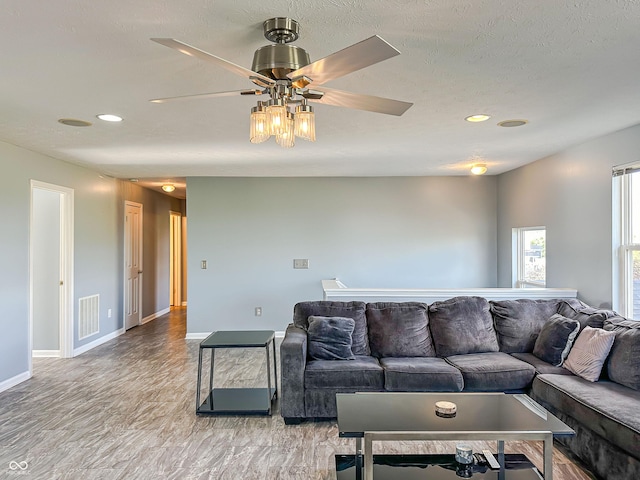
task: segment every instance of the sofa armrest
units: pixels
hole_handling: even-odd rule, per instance
[[[305,330],[292,324],[287,327],[285,335],[280,347],[281,375],[281,393],[280,406],[281,414],[285,419],[290,418],[305,418],[304,389],[304,373],[306,365],[307,355],[307,334]]]

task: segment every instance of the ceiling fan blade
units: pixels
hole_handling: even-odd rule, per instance
[[[259,80],[263,86],[273,85],[275,82],[271,79],[258,73],[233,63],[175,39],[169,38],[151,38],[152,41],[179,51],[185,54],[217,65],[235,74],[251,80]]]
[[[261,95],[266,92],[261,90],[239,90],[235,91],[218,92],[189,95],[171,97],[163,98],[151,99],[150,102],[155,103],[164,103],[172,101],[179,100],[201,99],[206,98],[225,97],[243,95]]]
[[[400,116],[414,104],[406,102],[374,96],[360,94],[339,90],[331,89],[324,87],[314,88],[314,90],[324,93],[320,99],[309,97],[309,100],[317,103],[356,109],[386,114]]]
[[[312,79],[312,85],[321,85],[329,81],[340,77],[390,58],[400,54],[400,52],[380,37],[376,35],[314,62],[287,75],[287,77],[291,79],[302,76],[306,76]]]

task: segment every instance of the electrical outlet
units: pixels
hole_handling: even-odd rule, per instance
[[[293,268],[296,269],[308,269],[309,267],[309,260],[307,259],[294,259],[293,264]]]
[[[255,307],[255,316],[262,316],[262,307]]]
[[[107,313],[107,317],[110,318],[112,317],[112,309],[108,309]]]
[[[201,269],[207,269],[207,260],[202,260],[201,263]]]

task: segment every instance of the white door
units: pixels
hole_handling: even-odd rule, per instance
[[[182,221],[182,217],[180,213],[174,212],[170,212],[170,306],[181,306],[182,302],[182,287],[182,258],[181,254],[182,250],[182,235],[181,231]]]
[[[142,225],[143,208],[142,204],[125,201],[124,230],[125,234],[124,243],[125,271],[124,312],[124,323],[125,329],[129,329],[141,323],[142,294]]]
[[[37,357],[48,356],[73,357],[73,209],[74,193],[72,189],[38,181],[31,179],[30,263],[30,313],[29,318],[31,353]],[[33,371],[30,363],[29,370]]]

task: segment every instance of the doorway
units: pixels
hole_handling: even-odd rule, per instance
[[[125,201],[124,228],[124,258],[125,262],[124,269],[124,326],[125,330],[140,325],[142,317],[142,297],[143,265],[143,205],[135,202]]]
[[[73,356],[73,223],[74,193],[73,189],[34,180],[31,181],[30,244],[30,304],[29,308],[30,342],[31,357],[62,357],[69,358]],[[32,364],[28,368],[32,372]]]
[[[170,307],[178,307],[182,305],[182,214],[178,212],[170,211],[170,303]]]

